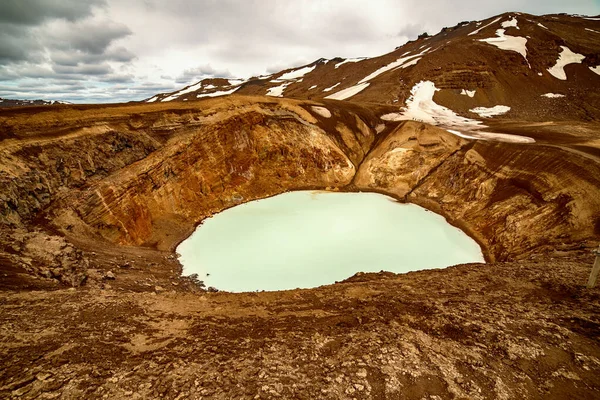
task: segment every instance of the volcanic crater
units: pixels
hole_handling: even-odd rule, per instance
[[[1,274],[0,395],[10,398],[379,398],[600,398],[600,289],[585,287],[600,237],[600,151],[596,105],[576,107],[576,118],[568,118],[568,109],[551,120],[538,113],[538,105],[486,121],[488,136],[388,116],[400,113],[393,101],[372,102],[376,82],[355,102],[299,95],[294,99],[237,94],[194,101],[166,101],[113,105],[59,105],[1,110],[0,121],[0,268]],[[183,277],[174,249],[206,218],[242,203],[291,191],[311,189],[354,192],[367,191],[390,195],[398,201],[418,204],[443,216],[478,242],[488,262],[398,275],[386,272],[357,274],[341,282],[317,288],[276,292],[228,293],[205,287],[195,278]],[[460,96],[467,110],[471,95],[454,93],[472,83],[479,93],[488,87],[485,68],[474,64],[466,72],[454,65],[434,72],[448,87],[433,94],[436,104],[450,104],[453,95]],[[386,98],[393,93],[387,80],[378,84]],[[518,72],[529,67],[511,53]],[[464,24],[439,34],[456,36]],[[246,90],[258,90],[261,80],[247,83]],[[530,138],[528,142],[504,140],[512,135]],[[491,98],[505,96],[495,85]],[[565,36],[573,23],[565,16]],[[411,85],[401,85],[404,100]],[[587,80],[594,72],[580,72]],[[502,51],[489,46],[483,52]]]

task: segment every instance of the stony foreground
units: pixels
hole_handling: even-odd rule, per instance
[[[183,291],[180,283],[166,287],[152,287],[143,293],[119,284],[119,273],[110,286],[49,291],[5,291],[0,294],[0,398],[120,399],[166,398],[171,399],[293,398],[304,399],[423,399],[600,398],[600,289],[584,288],[594,257],[587,251],[553,258],[535,258],[519,263],[469,264],[446,269],[405,274],[360,274],[342,283],[310,290],[235,294]]]

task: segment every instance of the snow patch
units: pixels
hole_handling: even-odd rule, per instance
[[[410,66],[416,65],[418,62],[423,57],[418,57],[404,64],[397,68],[406,68]]]
[[[562,50],[556,63],[553,67],[548,69],[551,74],[558,79],[563,80],[567,80],[566,71],[565,73],[564,66],[575,63],[581,63],[585,57],[580,54],[572,52],[569,48],[565,46],[561,46]]]
[[[316,113],[321,116],[325,118],[330,118],[332,115],[330,111],[327,108],[318,106],[311,106],[311,109]]]
[[[323,89],[323,92],[328,92],[335,88],[336,87],[342,83],[340,82],[337,83],[330,87]]]
[[[547,30],[549,30],[547,27],[540,23],[537,23],[537,25]]]
[[[504,28],[513,27],[520,29],[518,26],[517,21],[518,20],[514,17],[511,17],[511,19],[507,21],[502,22],[501,26]]]
[[[238,90],[241,87],[239,86],[227,91],[218,91],[210,93],[199,94],[196,96],[197,98],[210,97],[215,97],[227,95],[231,94]]]
[[[161,100],[161,102],[166,102],[171,101],[183,95],[188,93],[193,92],[201,88],[203,82],[199,82],[199,83],[192,85],[187,88],[181,90],[172,94],[169,96]]]
[[[319,85],[314,85],[308,88],[310,89],[307,90],[311,90],[317,87]]]
[[[229,79],[228,81],[229,85],[241,85],[241,84],[246,82],[246,80],[242,79]]]
[[[267,96],[278,97],[283,97],[283,93],[287,86],[294,82],[286,82],[282,84],[281,85],[269,88],[266,94]]]
[[[325,97],[327,99],[344,100],[353,96],[357,94],[368,87],[371,84],[367,82],[365,83],[360,83],[351,87],[347,88]]]
[[[589,28],[585,28],[586,31],[588,31],[600,34],[600,32]]]
[[[158,100],[158,96],[159,95],[155,96],[150,99],[146,100],[147,103],[156,102],[154,101]]]
[[[480,28],[479,28],[472,32],[468,34],[468,36],[477,34],[478,33],[482,30],[497,22],[502,18],[500,17],[498,17],[498,18],[494,20],[488,24]]]
[[[447,129],[445,130],[457,136],[468,139],[475,139],[477,138],[472,135],[470,135],[460,131],[452,129]]]
[[[473,98],[476,92],[476,90],[468,91],[470,90],[462,89],[461,94],[462,95],[466,95],[472,98]]]
[[[391,121],[414,120],[442,126],[455,135],[469,139],[505,141],[524,143],[531,143],[536,141],[534,139],[522,136],[484,132],[478,130],[488,127],[480,121],[460,116],[453,111],[434,102],[433,97],[437,89],[432,81],[421,81],[414,86],[411,90],[411,96],[406,103],[406,108],[399,113],[392,113],[381,116],[381,120]]]
[[[510,111],[510,107],[502,105],[497,105],[493,107],[477,107],[469,110],[469,111],[477,114],[481,117],[485,118],[489,118],[493,116],[505,114],[506,112]]]
[[[384,73],[393,69],[401,68],[405,68],[412,65],[416,64],[421,56],[425,55],[431,48],[427,48],[421,52],[421,53],[409,56],[402,57],[391,63],[385,66],[380,68],[359,81],[359,84],[367,82]],[[416,61],[414,59],[418,57]]]
[[[333,66],[337,69],[340,66],[347,63],[353,63],[362,61],[368,59],[365,57],[360,57],[358,58],[352,58],[346,59],[343,61],[339,63],[335,64],[335,66]]]
[[[216,88],[216,86],[211,84],[207,85],[203,87],[205,90],[208,90]]]
[[[411,90],[411,95],[406,103],[406,107],[403,112],[383,115],[381,119],[389,121],[414,120],[435,125],[440,125],[453,128],[472,130],[483,127],[480,121],[475,120],[459,116],[453,111],[434,102],[433,97],[438,90],[433,82],[429,81],[421,81],[414,86]]]
[[[527,51],[526,47],[527,39],[523,37],[518,37],[514,36],[506,35],[504,29],[499,29],[495,32],[497,37],[485,39],[479,39],[479,41],[485,42],[489,44],[493,45],[503,50],[519,52],[527,61]]]
[[[307,74],[308,73],[312,72],[316,67],[316,65],[311,67],[306,67],[294,70],[284,74],[278,77],[278,79],[283,80],[290,80],[300,78]]]
[[[541,96],[549,98],[561,98],[566,96],[562,94],[548,93],[544,93],[546,94],[542,94]]]
[[[595,67],[589,67],[590,70],[595,73],[599,75],[600,75],[600,65],[599,65]]]

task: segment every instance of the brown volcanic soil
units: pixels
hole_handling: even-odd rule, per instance
[[[0,395],[9,398],[399,398],[595,398],[600,384],[599,289],[583,289],[594,257],[589,253],[600,241],[600,165],[598,158],[597,125],[559,122],[536,126],[529,122],[505,121],[496,131],[538,133],[538,143],[527,145],[465,140],[438,128],[416,122],[390,123],[378,119],[393,108],[381,105],[232,96],[204,101],[112,106],[66,106],[9,110],[0,112],[0,296],[1,342]],[[307,290],[236,294],[206,292],[190,279],[179,278],[181,267],[171,251],[206,217],[239,203],[292,190],[307,189],[372,190],[422,205],[440,213],[477,239],[492,262],[407,274],[360,274],[340,284]],[[326,107],[333,116],[325,118],[313,106]]]
[[[588,275],[592,257],[586,253],[514,263],[473,264],[400,275],[386,273],[358,275],[342,283],[317,289],[243,294],[183,292],[178,285],[154,292],[138,293],[121,286],[119,273],[111,289],[3,292],[0,305],[2,371],[0,375],[0,395],[4,398],[112,398],[161,398],[174,399],[191,398],[408,399],[465,398],[474,399],[529,399],[600,398],[600,314],[600,289],[586,290],[581,285]],[[138,272],[139,279],[152,270]]]

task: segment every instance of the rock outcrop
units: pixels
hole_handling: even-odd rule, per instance
[[[446,216],[448,220],[466,230],[486,248],[490,259],[504,260],[528,255],[531,251],[542,247],[568,249],[588,246],[587,240],[596,240],[600,225],[600,197],[593,194],[600,186],[600,166],[583,155],[571,153],[564,149],[540,145],[500,143],[462,139],[444,130],[413,122],[405,122],[393,131],[372,150],[360,167],[354,181],[357,188],[389,193],[410,202],[420,204]]]

